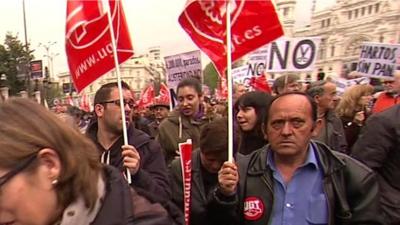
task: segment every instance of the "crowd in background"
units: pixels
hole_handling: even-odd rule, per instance
[[[366,180],[360,181],[355,178],[351,183],[333,182],[334,189],[343,184],[346,190],[343,199],[338,199],[338,193],[332,194],[336,205],[343,206],[343,212],[331,207],[330,198],[327,209],[330,216],[321,216],[322,224],[400,224],[400,119],[400,74],[397,70],[393,80],[384,80],[384,91],[376,92],[377,88],[369,84],[357,84],[348,88],[341,96],[337,95],[336,84],[328,79],[309,83],[302,83],[297,75],[281,76],[274,81],[272,92],[248,91],[243,84],[235,84],[233,93],[234,131],[234,148],[237,164],[227,164],[227,102],[203,95],[200,81],[191,78],[181,81],[177,88],[177,108],[171,109],[168,102],[156,102],[149,108],[137,108],[130,87],[123,82],[124,109],[128,130],[128,144],[123,141],[118,89],[116,83],[104,84],[96,93],[93,112],[85,112],[74,106],[58,105],[52,108],[53,114],[28,100],[12,99],[0,104],[0,150],[0,185],[6,187],[6,181],[20,189],[28,204],[21,207],[21,200],[14,197],[5,200],[2,186],[0,206],[0,223],[5,224],[29,221],[28,217],[39,222],[25,224],[184,224],[182,169],[179,158],[178,144],[191,138],[193,144],[192,165],[192,193],[191,224],[248,224],[257,217],[245,214],[243,218],[237,212],[247,211],[243,204],[251,202],[246,196],[259,195],[264,189],[252,193],[257,174],[266,172],[251,163],[269,164],[272,170],[281,170],[259,158],[272,154],[268,150],[279,138],[274,129],[289,129],[287,123],[295,129],[300,129],[306,122],[295,118],[287,122],[284,118],[270,123],[279,111],[286,116],[292,113],[284,110],[301,104],[295,111],[311,106],[313,124],[306,143],[315,147],[317,166],[320,158],[339,159],[346,174],[357,173]],[[277,194],[279,184],[274,183],[273,198],[265,198],[276,202],[273,206],[262,206],[274,213],[259,215],[261,219],[274,220],[285,211],[277,212],[281,194]],[[24,170],[34,172],[40,187],[32,191],[21,188],[27,185],[24,180],[11,182],[13,176],[24,175]],[[37,197],[44,197],[41,202],[51,209],[49,213],[41,211]],[[118,174],[131,177],[132,183],[128,186]],[[249,168],[246,175],[241,174],[241,167]],[[375,198],[379,199],[379,209],[375,208]],[[325,157],[326,151],[339,152]],[[4,189],[7,194],[12,196],[12,189]],[[364,166],[360,162],[372,169],[377,177]],[[375,181],[379,186],[379,192],[374,188]],[[316,179],[326,179],[316,174]],[[319,186],[318,193],[325,193]],[[236,208],[226,207],[232,203]],[[318,204],[311,207],[317,211]],[[274,182],[273,178],[262,178]],[[113,223],[111,218],[120,219]],[[38,190],[39,196],[32,196]],[[361,187],[366,190],[354,190]],[[273,160],[278,160],[278,153]],[[243,185],[249,189],[242,190]]]

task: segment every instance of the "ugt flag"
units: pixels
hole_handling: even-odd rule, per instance
[[[110,30],[110,25],[107,17],[107,13],[102,6],[102,0],[68,0],[67,5],[66,34],[66,51],[70,72],[76,88],[79,93],[80,91],[99,77],[115,68]],[[116,42],[118,60],[119,64],[133,56],[133,50],[123,9],[121,0],[108,0]]]
[[[271,0],[230,0],[231,4],[231,16],[232,56],[233,61],[254,50],[283,35],[283,31]],[[188,0],[185,9],[179,17],[179,22],[183,28],[189,35],[198,47],[208,55],[215,65],[220,75],[223,76],[227,66],[226,53],[226,5],[228,0]]]

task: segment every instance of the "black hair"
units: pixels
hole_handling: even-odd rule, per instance
[[[190,77],[188,78],[186,78],[179,82],[178,87],[177,85],[176,93],[178,93],[180,88],[186,87],[188,86],[194,88],[194,89],[198,94],[200,97],[202,94],[202,86],[200,80],[196,78]]]
[[[94,105],[99,104],[102,102],[109,100],[109,99],[111,92],[114,88],[118,88],[118,83],[116,82],[112,82],[103,85],[96,91],[94,99]],[[125,82],[123,80],[121,83],[122,89],[129,90],[131,90],[130,86]]]

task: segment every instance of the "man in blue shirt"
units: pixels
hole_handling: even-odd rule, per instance
[[[236,164],[225,162],[218,175],[219,186],[214,193],[214,200],[220,204],[221,216],[226,217],[225,224],[233,225],[237,224],[244,225],[292,225],[327,224],[331,225],[350,224],[382,224],[379,210],[377,181],[373,172],[361,163],[341,153],[330,150],[328,146],[318,142],[311,141],[321,123],[317,116],[317,106],[313,99],[302,93],[292,92],[277,96],[272,102],[268,112],[268,117],[264,129],[270,144],[240,160]]]

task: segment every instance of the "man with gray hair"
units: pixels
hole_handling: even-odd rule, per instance
[[[337,99],[336,90],[336,84],[324,80],[322,81],[318,81],[311,83],[306,93],[313,98],[316,102],[318,107],[318,119],[322,119],[322,125],[314,138],[314,139],[324,143],[329,146],[334,150],[346,153],[347,151],[347,144],[342,123],[340,119],[336,116],[334,112],[335,104],[335,100]]]
[[[274,93],[279,94],[292,91],[300,91],[302,86],[300,82],[299,83],[300,78],[298,75],[294,74],[290,74],[286,75],[283,75],[279,77],[274,81],[273,86],[272,88]]]

